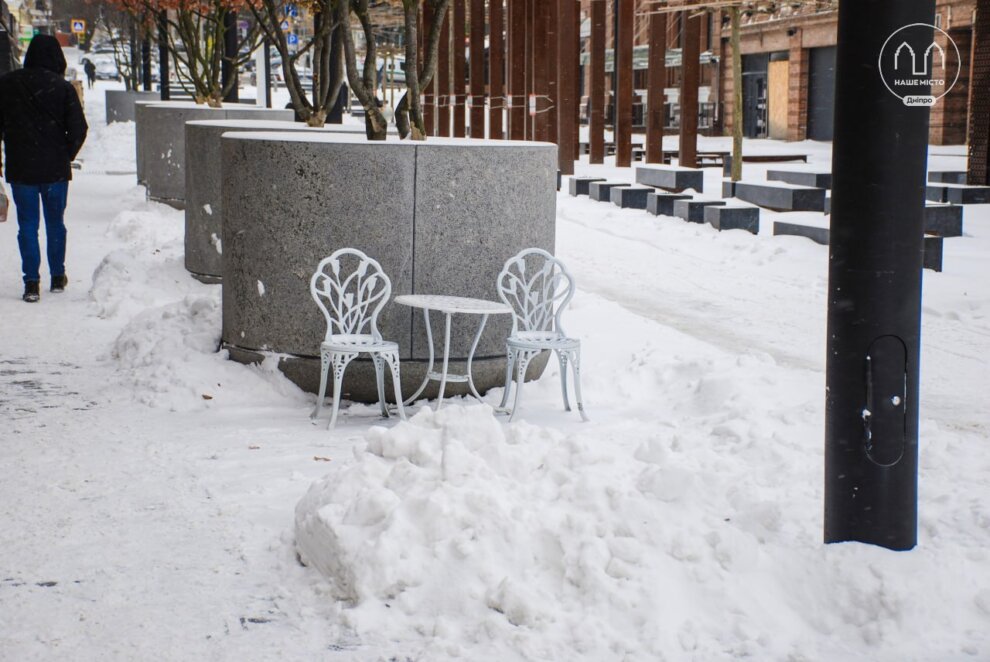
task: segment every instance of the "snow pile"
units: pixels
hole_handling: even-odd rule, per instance
[[[340,624],[368,644],[417,650],[418,659],[584,660],[729,659],[756,655],[759,659],[851,659],[867,652],[872,659],[898,659],[906,653],[968,656],[985,652],[990,628],[990,587],[978,571],[989,555],[976,548],[949,550],[935,544],[905,555],[863,545],[821,545],[819,459],[810,460],[768,428],[762,441],[740,432],[740,424],[723,420],[706,434],[685,435],[672,427],[645,434],[643,430],[607,430],[590,425],[571,433],[525,424],[504,426],[486,406],[450,407],[437,413],[424,409],[407,423],[370,430],[350,461],[313,485],[296,507],[296,545],[302,559],[329,579],[332,598],[341,601]],[[716,400],[719,383],[701,381],[692,389]],[[924,635],[933,631],[966,633],[960,640]],[[968,581],[967,600],[954,597]],[[694,413],[713,424],[710,410]]]

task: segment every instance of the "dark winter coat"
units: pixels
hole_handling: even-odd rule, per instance
[[[84,142],[88,129],[79,99],[73,86],[64,79],[66,63],[58,42],[53,36],[37,35],[31,41],[24,60],[24,68],[9,73],[0,78],[0,133],[5,149],[5,176],[9,183],[35,185],[71,180],[71,162],[76,156]]]

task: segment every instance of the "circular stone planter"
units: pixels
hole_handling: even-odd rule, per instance
[[[293,110],[274,110],[229,103],[221,108],[213,108],[191,102],[163,102],[165,103],[136,104],[136,155],[138,182],[146,185],[148,198],[181,209],[185,203],[185,134],[184,125],[186,121],[216,119],[258,119],[292,121],[294,116]]]
[[[208,283],[220,283],[222,272],[222,235],[221,222],[222,216],[221,177],[222,166],[221,151],[221,137],[224,133],[250,131],[292,131],[304,134],[322,132],[364,134],[366,129],[360,125],[328,124],[321,128],[312,128],[302,123],[260,120],[207,120],[187,122],[185,126],[185,196],[185,267],[195,278]]]
[[[497,300],[496,279],[506,260],[527,246],[554,251],[557,147],[547,143],[433,138],[424,142],[390,140],[378,142],[347,134],[231,133],[222,137],[223,343],[234,361],[256,362],[271,354],[280,355],[279,368],[300,387],[315,393],[319,384],[319,350],[326,324],[310,294],[309,279],[320,260],[341,247],[356,247],[378,260],[392,281],[392,294],[441,294]],[[403,392],[409,396],[423,379],[429,352],[422,312],[391,303],[384,309],[378,325],[384,337],[399,343]],[[482,391],[504,384],[505,340],[511,328],[510,317],[492,316],[480,341],[473,366],[476,385]],[[373,403],[377,398],[372,362],[360,359],[348,366],[344,397]],[[480,317],[455,315],[451,337],[451,372],[461,373]],[[442,341],[443,317],[434,313],[434,336]],[[538,376],[547,362],[532,362],[529,377]],[[465,392],[464,384],[448,384],[448,394]],[[438,389],[434,382],[426,392],[431,398]]]
[[[105,93],[106,123],[135,121],[135,103],[139,101],[160,101],[160,93],[152,91],[122,90],[107,90]]]

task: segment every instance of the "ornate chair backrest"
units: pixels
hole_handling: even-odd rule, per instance
[[[565,336],[561,323],[561,315],[574,294],[574,280],[561,261],[543,249],[531,248],[522,251],[506,262],[498,278],[498,292],[501,299],[513,309],[513,332],[542,332]]]
[[[378,262],[358,249],[346,248],[337,251],[320,262],[310,281],[311,294],[327,320],[326,340],[332,335],[352,335],[371,334],[375,340],[381,340],[381,335],[377,327],[377,319],[381,310],[390,298],[391,288],[390,280]]]

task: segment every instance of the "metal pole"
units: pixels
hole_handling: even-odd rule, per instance
[[[824,532],[824,542],[859,541],[898,550],[912,549],[917,543],[917,482],[920,331],[923,236],[929,111],[927,106],[908,106],[886,86],[885,80],[913,78],[910,71],[893,70],[895,48],[884,48],[885,41],[902,27],[934,22],[934,0],[863,0],[839,4],[832,173],[833,177],[828,299]],[[932,28],[898,33],[891,42],[907,41],[919,54],[932,42]],[[910,95],[927,94],[928,86],[913,85]]]
[[[160,90],[160,100],[165,101],[170,100],[169,65],[168,29],[167,14],[167,10],[161,10],[157,17],[158,39]]]
[[[271,60],[271,42],[266,38],[263,45],[264,57],[263,83],[265,90],[265,98],[266,108],[272,108],[272,103],[271,95],[272,83]]]
[[[144,34],[141,43],[142,88],[146,91],[151,91],[153,88],[152,82],[151,59],[151,49],[149,36],[147,33],[147,26],[141,29]]]

